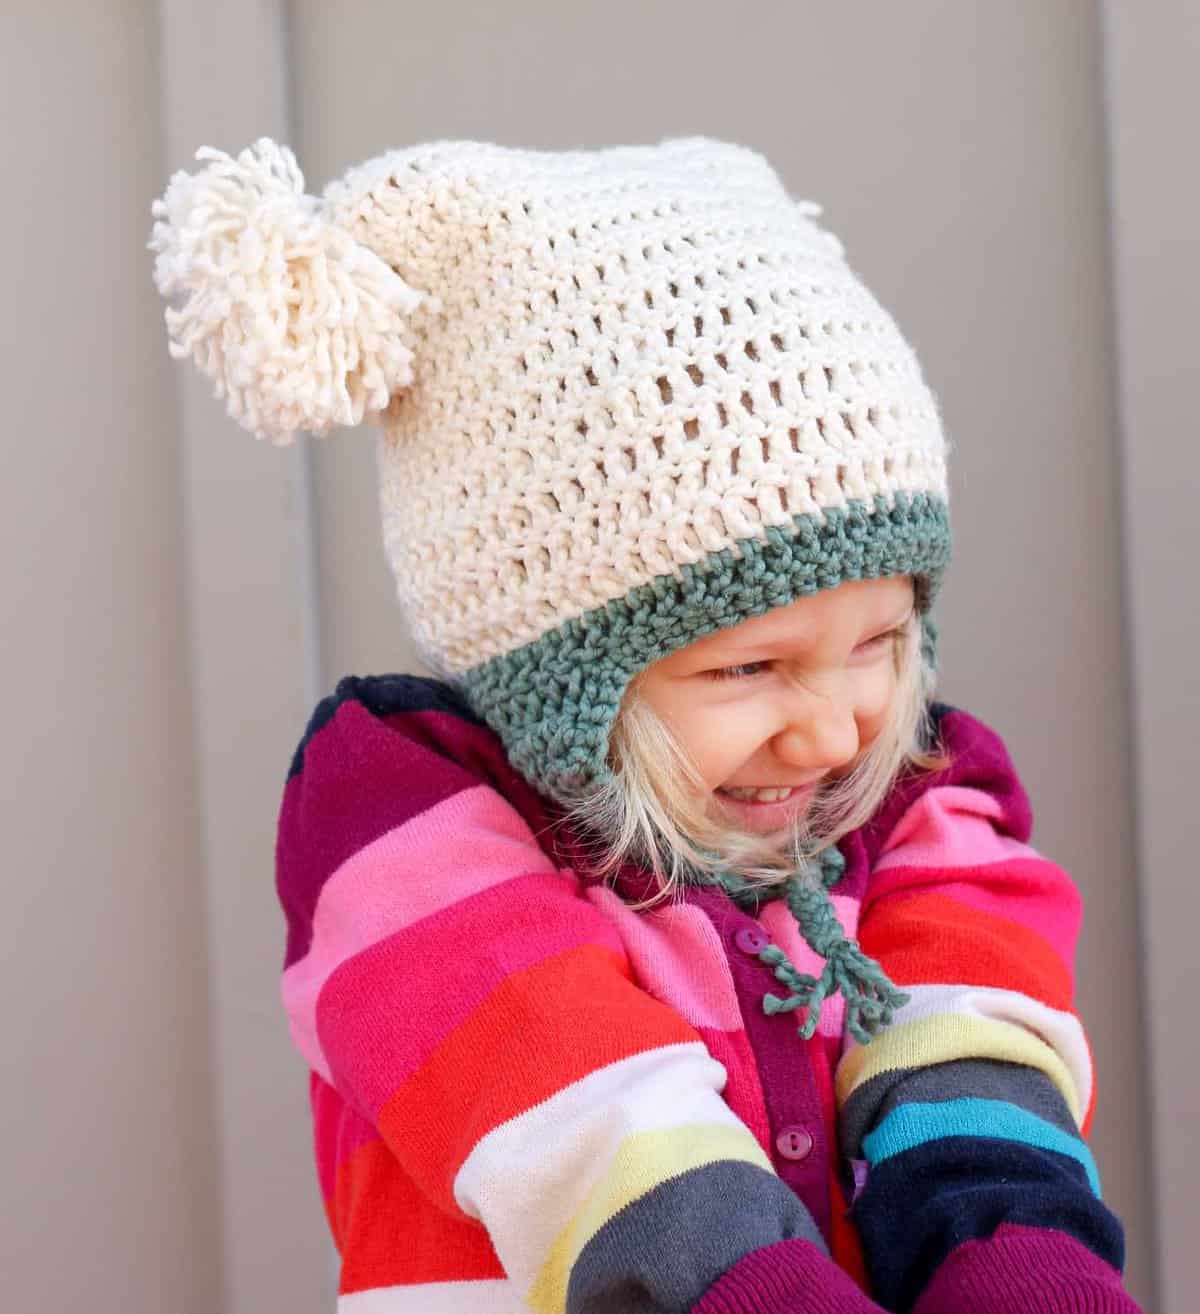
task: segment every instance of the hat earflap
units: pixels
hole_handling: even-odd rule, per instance
[[[321,436],[334,425],[357,425],[380,414],[395,394],[412,382],[412,353],[402,340],[407,318],[423,302],[437,310],[438,299],[409,286],[391,266],[329,218],[321,199],[303,193],[304,179],[291,150],[263,137],[235,157],[205,146],[194,157],[207,163],[194,174],[178,171],[151,210],[155,221],[148,247],[156,253],[154,280],[163,297],[183,297],[182,304],[165,310],[171,356],[192,359],[213,381],[231,416],[257,437],[281,446],[289,444],[299,429]]]

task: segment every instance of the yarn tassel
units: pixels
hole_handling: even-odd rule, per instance
[[[784,897],[808,945],[827,961],[819,979],[798,971],[777,946],[768,945],[759,953],[760,959],[773,967],[776,978],[789,987],[789,996],[765,995],[762,1006],[768,1015],[805,1008],[808,1013],[798,1032],[806,1040],[815,1034],[824,1000],[840,990],[846,1003],[846,1027],[858,1043],[866,1045],[877,1032],[892,1022],[895,1012],[911,998],[892,983],[877,961],[864,954],[856,940],[846,938],[827,891],[840,879],[846,863],[835,846],[820,854],[821,886],[812,883],[806,873],[798,873],[790,879]]]
[[[805,1008],[809,1011],[798,1032],[806,1041],[816,1032],[824,999],[840,990],[846,1002],[846,1027],[859,1044],[867,1044],[877,1032],[891,1023],[896,1009],[908,1002],[909,997],[892,984],[876,961],[864,954],[856,941],[843,938],[831,951],[820,979],[799,972],[776,945],[766,946],[757,956],[773,967],[776,978],[789,987],[790,994],[783,998],[769,992],[763,999],[763,1011],[769,1015]]]
[[[790,990],[786,998],[768,993],[761,1003],[767,1015],[808,1009],[798,1034],[806,1040],[815,1034],[824,1000],[840,990],[846,1002],[846,1027],[855,1040],[864,1045],[893,1020],[896,1011],[911,999],[893,984],[877,961],[864,954],[856,940],[846,937],[828,893],[844,875],[845,858],[834,844],[819,853],[815,864],[820,880],[814,880],[810,868],[791,875],[782,894],[807,944],[826,961],[820,978],[799,971],[778,946],[768,943],[756,956],[774,969],[774,976]],[[724,869],[704,883],[717,885],[730,895],[738,906],[755,913],[763,901],[779,896],[778,887],[768,890]]]

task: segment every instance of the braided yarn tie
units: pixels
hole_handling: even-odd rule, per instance
[[[769,944],[757,953],[760,960],[773,968],[776,979],[790,989],[786,998],[768,992],[761,1003],[767,1016],[806,1008],[807,1015],[798,1032],[806,1041],[815,1034],[824,1000],[840,990],[846,1003],[846,1025],[854,1039],[865,1046],[880,1029],[890,1024],[897,1009],[911,998],[892,983],[878,962],[864,954],[857,942],[845,936],[828,893],[844,873],[845,859],[834,845],[818,856],[821,885],[814,884],[806,871],[795,872],[788,880],[783,896],[807,944],[827,961],[819,979],[798,970],[777,945]],[[739,903],[758,902],[763,893],[732,873],[723,873],[719,882]]]

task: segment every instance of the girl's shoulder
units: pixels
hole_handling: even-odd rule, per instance
[[[393,749],[417,756],[422,752],[467,764],[478,759],[481,747],[499,750],[499,738],[475,715],[459,691],[451,683],[429,677],[398,673],[379,675],[346,675],[339,680],[333,692],[320,700],[310,717],[291,760],[289,778],[302,771],[315,742],[325,748],[330,739],[384,750],[389,741],[404,741],[406,748],[394,742]]]
[[[944,791],[946,800],[963,799],[965,790],[988,797],[987,805],[999,830],[1023,842],[1030,837],[1033,819],[1031,805],[1002,736],[986,721],[956,705],[937,701],[928,704],[928,722],[931,733],[930,750],[941,755],[944,765],[933,769],[905,769],[862,832],[869,853],[875,854],[909,812],[934,792]]]
[[[375,795],[384,780],[410,793],[446,795],[473,787],[487,787],[498,793],[530,823],[545,824],[544,801],[509,763],[501,739],[471,708],[462,693],[447,680],[396,672],[382,675],[346,675],[315,707],[292,758],[288,773],[288,786],[326,787],[349,793],[357,781],[361,789]]]
[[[292,763],[293,770],[302,763],[306,748],[313,738],[338,716],[339,712],[348,704],[356,705],[373,718],[385,722],[388,718],[420,713],[440,713],[456,720],[482,725],[457,689],[448,682],[428,677],[398,673],[366,676],[346,675],[340,679],[332,693],[322,698],[310,716]]]

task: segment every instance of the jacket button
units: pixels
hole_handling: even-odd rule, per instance
[[[760,929],[756,927],[743,927],[735,933],[734,942],[738,949],[749,955],[756,955],[770,943],[769,937]]]
[[[811,1152],[814,1144],[813,1138],[804,1128],[794,1125],[783,1128],[778,1134],[775,1141],[776,1148],[783,1158],[794,1161],[804,1160]]]

